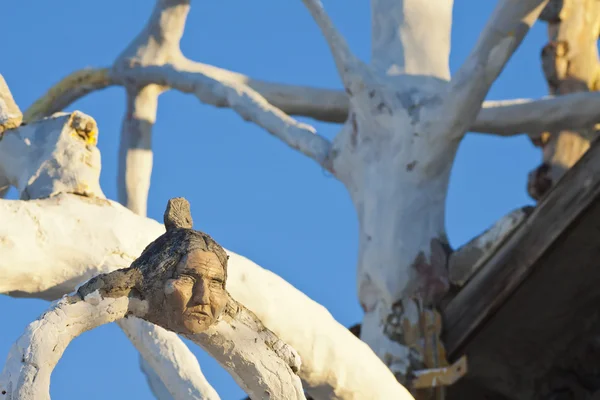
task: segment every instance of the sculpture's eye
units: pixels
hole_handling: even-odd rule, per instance
[[[182,283],[188,283],[193,285],[196,281],[196,278],[191,275],[185,274],[180,274],[178,278],[178,281]]]

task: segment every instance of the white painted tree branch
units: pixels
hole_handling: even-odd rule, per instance
[[[3,132],[9,129],[13,129],[21,125],[23,118],[23,116],[13,97],[11,92],[3,76],[0,73],[0,139],[2,136]]]
[[[0,392],[10,400],[48,400],[51,373],[68,345],[74,338],[91,329],[123,318],[129,314],[144,318],[150,315],[149,303],[130,295],[117,297],[96,290],[83,296],[67,296],[51,306],[50,310],[30,325],[11,350],[5,367],[0,377]],[[237,307],[232,299],[233,312],[227,312],[204,333],[191,335],[190,339],[202,346],[226,368],[253,399],[270,398],[274,400],[305,400],[301,382],[296,372],[300,365],[300,359],[293,349],[263,327],[254,315],[243,307]]]
[[[501,101],[489,101],[485,102],[476,120],[470,127],[470,131],[496,134],[506,136],[524,133],[534,135],[538,135],[547,131],[588,128],[600,122],[600,92],[581,92],[576,93],[544,98],[538,100],[520,99]]]
[[[465,126],[455,131],[457,135],[465,132],[477,114],[489,89],[525,36],[549,0],[500,0],[477,42],[470,54],[452,79],[450,89],[447,95],[454,106],[454,114],[461,117],[462,122]]]
[[[172,396],[160,377],[157,373],[149,364],[144,358],[140,356],[139,358],[140,364],[140,368],[145,376],[150,389],[156,400],[174,400],[173,396]]]
[[[185,199],[178,198],[169,200],[165,214],[166,232],[146,247],[138,259],[128,268],[97,276],[80,287],[77,292],[83,298],[96,293],[104,297],[119,297],[125,295],[145,300],[147,312],[132,314],[186,336],[206,349],[228,371],[253,399],[271,398],[275,400],[301,400],[305,398],[300,378],[297,374],[301,364],[300,359],[296,351],[266,328],[255,315],[232,298],[226,291],[227,269],[227,255],[223,248],[205,233],[193,230],[189,204]],[[214,267],[212,273],[201,267],[207,265]],[[188,274],[194,274],[196,280],[190,283]],[[206,318],[199,317],[198,313],[204,311]]]
[[[330,143],[327,139],[317,134],[312,126],[298,122],[267,102],[259,93],[244,85],[239,85],[221,82],[199,72],[193,73],[181,71],[171,66],[166,65],[162,66],[137,67],[122,73],[122,79],[127,79],[128,76],[135,76],[139,83],[155,83],[173,88],[186,93],[193,93],[201,102],[219,107],[230,107],[246,120],[251,120],[293,148],[298,150],[316,161],[324,167],[328,169]]]
[[[348,96],[341,90],[326,89],[270,82],[256,79],[243,74],[214,66],[190,60],[183,57],[176,62],[179,70],[189,72],[199,72],[213,79],[233,85],[246,85],[258,92],[272,105],[287,114],[308,117],[327,122],[344,122],[348,114]],[[51,115],[68,107],[74,102],[88,94],[117,84],[107,68],[86,68],[72,73],[53,86],[25,111],[24,120],[30,121]]]
[[[0,292],[16,297],[33,297],[52,300],[72,291],[79,284],[98,274],[129,266],[149,242],[164,232],[164,227],[154,221],[138,217],[117,203],[102,199],[60,194],[46,200],[14,201],[4,200],[0,202],[0,247],[0,268],[3,278],[0,283]],[[210,395],[209,386],[191,352],[179,338],[163,329],[138,320],[119,323],[150,366],[158,368],[157,375],[169,380],[165,382],[175,399],[188,399],[191,393]],[[138,227],[134,230],[129,229],[134,226]],[[59,236],[56,232],[64,232]]]
[[[217,400],[221,398],[204,377],[196,357],[189,350],[178,335],[159,326],[136,318],[131,317],[117,322],[141,354],[140,363],[154,393],[158,400],[182,399],[199,400]],[[168,397],[161,391],[167,391]]]
[[[97,126],[93,118],[77,111],[70,114],[57,114],[49,118],[5,132],[0,143],[0,176],[18,189],[21,199],[40,198],[53,196],[59,193],[72,193],[88,196],[105,197],[99,185],[101,165],[100,153],[95,146],[97,139]]]
[[[301,363],[299,355],[292,347],[285,343],[262,324],[255,314],[249,311],[245,306],[238,305],[227,310],[217,323],[209,327],[206,331],[192,335],[185,335],[212,355],[223,367],[227,369],[241,388],[253,399],[305,399],[304,391],[300,380],[296,374],[300,370]]]
[[[217,67],[193,61],[183,57],[176,63],[178,71],[197,72],[216,80],[232,86],[247,86],[262,95],[268,102],[288,115],[295,115],[304,116],[327,122],[343,122],[347,119],[349,102],[347,94],[341,90],[337,90],[290,85],[270,82],[255,79],[242,74]]]
[[[40,318],[28,325],[24,333],[11,348],[5,365],[0,377],[0,392],[3,398],[9,400],[43,400],[50,399],[50,375],[70,342],[83,333],[104,324],[123,318],[129,311],[136,309],[139,314],[144,314],[144,308],[141,301],[125,297],[115,298],[102,298],[98,295],[90,295],[83,301],[77,296],[66,296],[52,305]]]
[[[138,216],[113,201],[62,194],[49,199],[24,201],[0,201],[0,270],[0,292],[16,297],[31,297],[53,299],[71,291],[80,283],[100,273],[128,266],[149,243],[164,232],[164,226],[153,220]],[[227,288],[234,298],[252,310],[266,326],[284,341],[296,349],[303,360],[300,376],[307,385],[307,390],[316,397],[346,399],[376,399],[387,398],[408,399],[412,398],[369,347],[334,319],[328,311],[278,276],[235,253],[228,251],[230,256]]]
[[[358,92],[362,87],[362,82],[367,72],[367,68],[352,52],[345,39],[335,27],[333,23],[324,10],[321,0],[302,0],[320,29],[329,47],[338,71],[338,73],[346,90],[352,92]]]
[[[449,61],[450,47],[450,29],[452,21],[452,12],[453,0],[371,0],[371,15],[372,37],[371,51],[372,55],[371,66],[381,73],[388,75],[396,75],[403,74],[432,76],[446,81],[450,79]]]
[[[155,122],[158,103],[158,97],[163,90],[156,85],[148,85],[139,90],[127,89],[127,108],[122,123],[117,180],[118,196],[119,202],[139,215],[146,216],[147,212],[147,202],[150,185],[153,161],[152,142],[152,128]]]

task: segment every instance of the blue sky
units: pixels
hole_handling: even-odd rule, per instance
[[[276,272],[315,300],[326,306],[337,320],[348,327],[362,319],[355,291],[355,271],[357,247],[357,220],[345,188],[314,163],[254,125],[245,122],[230,110],[201,105],[195,98],[176,92],[161,95],[153,142],[155,154],[148,213],[151,218],[161,219],[167,199],[182,195],[191,201],[195,228],[208,232],[221,244]],[[86,66],[108,66],[145,23],[154,1],[130,0],[78,1],[4,0],[3,5],[3,35],[0,68],[22,110],[26,108],[50,86],[68,73]],[[273,81],[333,88],[342,87],[325,43],[300,0],[194,1],[181,47],[189,58]],[[465,242],[512,209],[533,203],[525,192],[527,173],[539,163],[542,154],[523,136],[508,138],[471,134],[462,142],[453,171],[447,205],[447,229],[453,247]],[[152,399],[151,394],[139,369],[137,352],[114,323],[83,335],[71,344],[52,376],[51,395],[57,399],[129,399]],[[113,88],[92,94],[68,108],[92,115],[99,124],[99,145],[103,158],[102,187],[109,198],[116,199],[116,159],[125,98],[122,88]],[[540,67],[539,53],[546,40],[545,24],[536,24],[491,90],[488,99],[545,96],[547,91]],[[455,0],[450,69],[456,71],[474,43],[497,1]],[[370,50],[370,9],[368,0],[323,0],[326,8],[356,54],[368,61]],[[4,320],[0,332],[0,359],[3,363],[11,344],[48,305],[45,301],[17,299],[0,296],[0,312]],[[230,376],[192,343],[205,374],[224,400],[241,399],[244,395]],[[322,135],[333,138],[340,125],[313,122]]]

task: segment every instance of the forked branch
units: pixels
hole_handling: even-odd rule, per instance
[[[329,47],[338,71],[340,77],[346,90],[354,93],[360,89],[360,84],[365,76],[366,68],[363,64],[351,51],[346,41],[336,28],[324,9],[321,0],[302,0],[305,5],[320,29]]]
[[[461,119],[467,124],[473,121],[491,86],[538,17],[548,0],[500,0],[477,42],[470,54],[452,79],[449,94],[456,109],[454,115],[461,115]],[[469,128],[465,125],[464,130]]]

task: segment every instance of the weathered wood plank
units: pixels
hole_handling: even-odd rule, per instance
[[[445,342],[452,358],[465,353],[469,356],[470,379],[479,378],[489,387],[511,394],[510,398],[526,398],[532,394],[543,375],[568,357],[575,357],[573,343],[576,337],[600,332],[594,326],[600,315],[600,143],[595,142],[591,148],[546,197],[524,223],[488,260],[480,271],[447,305],[443,311],[445,322]]]

